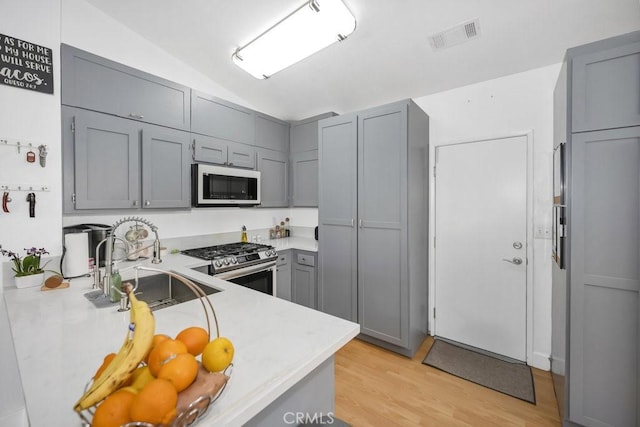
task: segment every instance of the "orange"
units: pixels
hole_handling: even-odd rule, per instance
[[[156,377],[169,380],[174,386],[179,393],[193,383],[197,375],[199,366],[195,356],[189,353],[182,353],[177,355],[162,365]]]
[[[151,350],[161,342],[171,338],[167,335],[163,334],[155,334],[153,338],[152,343],[150,347],[149,353],[145,356],[144,361],[146,363],[148,362],[148,358],[151,351]]]
[[[154,424],[168,424],[176,417],[176,406],[178,397],[176,389],[170,381],[163,379],[154,379],[145,386],[142,389],[135,397],[130,407],[130,413],[132,421],[143,422]]]
[[[172,356],[183,353],[187,353],[187,346],[182,342],[177,340],[167,339],[158,344],[158,345],[151,350],[148,360],[148,365],[153,376],[157,376],[158,373],[163,363]]]
[[[93,378],[94,379],[98,378],[116,356],[116,354],[114,353],[108,353],[104,358],[103,362],[94,375]]]
[[[130,411],[133,401],[136,395],[126,390],[120,389],[108,396],[97,408],[94,414],[92,422],[92,427],[119,427],[124,424],[131,422]]]
[[[209,341],[209,334],[204,328],[198,327],[190,327],[183,330],[176,336],[176,340],[182,341],[187,347],[189,353],[196,356],[200,355]]]

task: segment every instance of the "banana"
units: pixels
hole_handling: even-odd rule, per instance
[[[75,411],[80,412],[98,403],[124,384],[146,355],[150,349],[155,331],[155,319],[146,302],[138,300],[131,291],[132,287],[128,283],[122,286],[129,296],[130,302],[130,324],[123,344],[116,356],[99,377],[95,378],[91,386],[83,395],[74,406]]]

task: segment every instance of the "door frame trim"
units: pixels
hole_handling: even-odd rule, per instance
[[[429,162],[429,206],[428,243],[429,249],[428,264],[429,268],[428,279],[428,322],[427,329],[430,335],[435,335],[435,320],[434,316],[435,300],[435,217],[436,207],[434,169],[436,162],[436,151],[438,147],[455,145],[525,136],[526,140],[527,187],[526,202],[527,269],[526,278],[526,363],[531,366],[534,358],[533,349],[533,313],[534,253],[534,239],[533,208],[534,204],[533,195],[534,176],[533,171],[533,157],[534,134],[533,129],[490,137],[482,137],[470,139],[456,140],[443,143],[430,145]]]

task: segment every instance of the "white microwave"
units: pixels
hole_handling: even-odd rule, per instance
[[[259,171],[232,168],[203,164],[192,164],[192,205],[196,207],[237,206],[251,206],[260,204],[261,183]]]

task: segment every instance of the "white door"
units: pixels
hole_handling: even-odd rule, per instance
[[[436,147],[435,266],[435,335],[520,360],[526,359],[527,201],[527,136],[505,138]]]

